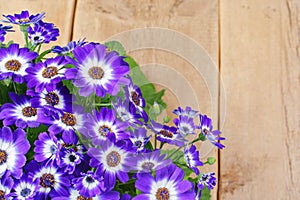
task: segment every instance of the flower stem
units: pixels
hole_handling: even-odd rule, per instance
[[[111,106],[113,104],[109,103],[97,103],[92,105],[97,106],[103,107],[106,106]]]

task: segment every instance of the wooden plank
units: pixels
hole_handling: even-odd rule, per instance
[[[75,3],[77,1],[69,0],[54,0],[50,1],[32,0],[25,0],[21,1],[17,0],[10,0],[0,4],[0,12],[3,19],[2,14],[7,15],[11,15],[16,13],[20,14],[22,10],[28,10],[30,14],[35,14],[43,12],[46,12],[46,15],[43,21],[53,23],[58,27],[60,31],[60,35],[55,43],[58,45],[66,45],[69,40],[70,40],[72,27],[73,16]],[[20,29],[16,26],[13,28],[17,31],[14,33],[8,33],[6,37],[6,41],[13,40],[16,42],[24,44],[23,34],[17,29]],[[53,46],[51,44],[46,46]]]
[[[98,0],[79,0],[76,9],[73,39],[77,40],[81,38],[86,37],[88,41],[105,41],[111,39],[117,39],[119,40],[142,67],[149,80],[155,83],[158,89],[162,88],[167,89],[165,99],[169,106],[165,114],[172,115],[172,110],[177,107],[179,103],[183,106],[190,104],[194,108],[213,117],[216,128],[218,123],[218,67],[212,65],[212,63],[208,67],[209,59],[201,54],[196,54],[193,41],[201,44],[215,63],[218,63],[218,0],[213,0],[209,1],[203,0],[149,0],[133,1],[127,0],[123,1],[119,0],[110,1]],[[155,32],[148,33],[153,29],[147,29],[147,27],[158,27],[166,30],[173,31],[174,34],[166,35]],[[166,38],[160,43],[167,44],[163,49],[154,48],[150,49],[145,46],[151,46],[151,41],[154,47],[161,46],[157,42],[161,36]],[[210,155],[215,156],[215,152],[209,147],[202,148],[202,154],[210,150]],[[181,40],[176,33],[183,34],[187,44],[180,43]],[[145,31],[144,33],[132,33],[134,28],[139,28]],[[179,51],[168,51],[168,47],[172,48],[177,45],[179,46]],[[211,170],[216,171],[217,164],[205,170]],[[195,61],[196,65],[190,62],[191,60]],[[199,66],[203,71],[198,71]]]
[[[300,91],[299,85],[300,79],[299,35],[300,27],[300,2],[296,0],[268,0],[264,1],[256,0],[233,0],[229,1],[220,1],[221,43],[221,73],[226,93],[226,119],[223,131],[227,135],[226,150],[221,153],[221,172],[222,176],[219,199],[243,200],[264,199],[299,199],[300,193],[299,187],[300,181],[299,141],[300,137],[299,126],[300,107],[299,103]],[[225,107],[220,110],[224,111]],[[225,113],[222,112],[224,118]]]

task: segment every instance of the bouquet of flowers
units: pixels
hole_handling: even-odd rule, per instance
[[[55,46],[42,52],[41,46],[57,39],[59,31],[53,24],[42,21],[45,13],[31,15],[26,10],[18,14],[4,16],[2,22],[16,24],[24,34],[25,46],[23,47],[13,41],[5,42],[5,36],[13,27],[0,25],[0,142],[0,199],[71,199],[82,200],[86,199],[124,200],[129,199],[140,200],[209,199],[209,191],[217,184],[214,172],[204,173],[198,167],[208,164],[213,164],[216,160],[210,156],[205,162],[200,159],[197,143],[208,141],[220,149],[224,147],[219,141],[224,139],[218,130],[213,130],[211,119],[189,107],[183,108],[179,107],[173,111],[176,117],[173,121],[167,115],[161,122],[157,122],[157,117],[166,106],[162,99],[164,91],[156,92],[153,84],[149,83],[140,86],[136,85],[137,80],[146,78],[132,58],[127,55],[120,43],[113,41],[104,44],[82,40],[69,42],[65,47]],[[192,135],[193,141],[186,139]]]

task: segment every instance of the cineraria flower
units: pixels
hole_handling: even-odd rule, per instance
[[[48,197],[56,196],[61,195],[61,196],[68,195],[68,189],[67,189],[70,185],[70,177],[62,172],[62,170],[58,168],[55,164],[53,165],[44,165],[44,163],[40,164],[33,160],[25,167],[25,171],[28,171],[29,175],[29,179],[30,177],[34,181],[38,180],[39,188],[36,195],[35,199],[48,199]]]
[[[79,191],[73,188],[72,187],[69,191],[70,195],[68,196],[62,196],[51,198],[54,200],[119,200],[120,198],[119,192],[113,191],[104,192],[94,197],[88,197],[81,195],[80,195]],[[129,199],[120,199],[123,200],[131,200]]]
[[[41,162],[48,160],[48,161],[46,164],[49,162],[53,163],[53,161],[56,161],[58,165],[59,164],[60,158],[59,154],[60,148],[60,144],[59,144],[57,139],[54,135],[54,134],[43,132],[44,133],[40,133],[38,138],[39,139],[34,142],[35,147],[34,150],[35,154],[34,157],[36,161]]]
[[[30,39],[32,44],[37,45],[43,43],[48,43],[51,41],[56,41],[58,36],[59,36],[59,29],[55,27],[53,23],[47,23],[40,21],[36,23],[35,22],[33,29],[30,25],[28,28],[28,33],[29,39]]]
[[[91,171],[86,172],[88,173],[81,173],[81,176],[72,180],[75,189],[76,188],[78,190],[80,195],[87,197],[93,197],[100,194],[101,192],[105,190],[103,179],[103,177],[98,176],[98,175]]]
[[[197,166],[203,166],[203,164],[200,160],[199,153],[197,150],[195,145],[191,145],[190,149],[187,148],[189,147],[185,147],[184,154],[184,158],[189,168],[193,169],[197,176],[199,173],[199,168],[198,170]]]
[[[136,153],[145,152],[146,148],[145,150],[146,143],[147,144],[151,137],[151,135],[149,136],[147,136],[147,130],[143,128],[135,128],[133,132],[130,135],[130,139],[133,145],[133,149]]]
[[[76,42],[77,41],[72,41],[67,44],[67,46],[62,47],[58,46],[54,46],[54,49],[53,47],[52,52],[62,55],[65,55],[70,53],[78,46],[84,46],[86,43],[85,38],[81,40],[80,40]]]
[[[220,143],[219,144],[219,140],[225,140],[225,138],[224,137],[220,137],[221,132],[218,130],[213,130],[212,121],[212,120],[205,115],[201,115],[200,113],[200,128],[202,133],[209,141],[220,149],[223,149],[225,146]]]
[[[64,148],[61,151],[60,155],[61,161],[59,167],[61,168],[65,168],[65,170],[64,170],[66,173],[73,174],[76,168],[81,162],[83,158],[82,152],[78,151],[76,151],[72,148],[68,149]]]
[[[32,107],[28,97],[24,95],[19,96],[13,93],[9,93],[9,95],[13,103],[6,103],[2,105],[0,115],[0,119],[4,119],[3,122],[4,126],[8,126],[14,124],[18,127],[22,128],[31,127],[37,127],[41,124],[38,121],[38,119],[39,109]]]
[[[16,82],[18,83],[22,83],[24,82],[24,78],[27,74],[26,69],[33,66],[33,63],[30,62],[35,59],[38,55],[36,52],[32,52],[27,48],[19,48],[19,44],[12,44],[7,48],[0,48],[0,80],[11,78]]]
[[[151,120],[151,124],[152,124],[149,128],[155,133],[157,134],[157,140],[160,140],[158,141],[163,142],[176,145],[177,146],[182,146],[184,143],[184,139],[181,134],[179,134],[177,133],[177,129],[176,127],[172,127],[165,125],[160,124],[155,122],[156,121]]]
[[[11,32],[14,30],[9,30],[13,27],[11,26],[3,26],[1,23],[0,25],[0,42],[3,42],[4,40],[4,36],[5,36],[7,32]]]
[[[38,108],[46,107],[53,108],[63,111],[70,111],[70,109],[72,105],[72,96],[67,88],[62,83],[58,83],[55,90],[49,92],[45,89],[41,92],[36,92],[33,90],[27,90],[27,95],[32,96],[30,100],[32,106]]]
[[[84,111],[83,107],[77,105],[73,105],[72,110],[73,108],[72,112],[62,112],[56,113],[50,112],[50,114],[49,114],[47,109],[42,109],[41,112],[44,112],[39,115],[39,120],[44,123],[50,125],[48,131],[51,133],[57,134],[62,133],[62,137],[65,142],[70,144],[74,139],[74,138],[78,139],[76,135],[75,130],[79,130],[83,127]],[[53,114],[52,116],[51,113]]]
[[[171,164],[173,162],[169,159],[166,159],[166,154],[164,154],[160,155],[160,151],[158,150],[154,150],[153,152],[143,153],[139,154],[137,158],[137,168],[138,172],[149,173],[147,172],[152,172],[153,170],[157,170],[162,168]]]
[[[65,71],[67,70],[63,67],[68,63],[65,59],[64,57],[54,57],[56,58],[51,58],[47,59],[44,63],[40,62],[35,65],[35,67],[29,68],[25,71],[29,73],[26,77],[27,82],[28,81],[27,85],[30,89],[31,88],[35,87],[35,91],[38,92],[42,92],[45,87],[48,92],[55,90],[56,84],[60,82],[65,76]]]
[[[187,180],[183,180],[184,176],[183,170],[177,167],[177,166],[173,164],[163,168],[156,171],[156,175],[154,179],[150,173],[140,174],[134,186],[142,192],[142,193],[133,198],[133,200],[150,200],[154,199],[163,200],[176,200],[189,199],[187,200],[195,199],[195,193],[191,190],[193,186],[192,183]]]
[[[198,115],[198,111],[192,110],[191,107],[187,106],[186,105],[186,109],[184,110],[180,107],[177,108],[179,109],[174,109],[173,112],[175,114],[178,116],[186,116],[190,118],[194,118]]]
[[[96,110],[93,111],[93,115],[89,114],[87,114],[85,119],[83,128],[79,130],[81,133],[88,137],[92,139],[94,144],[96,144],[100,141],[102,141],[106,140],[108,136],[116,138],[117,141],[120,140],[128,138],[129,136],[128,132],[126,132],[127,127],[128,127],[127,123],[122,122],[117,119],[116,118],[116,114],[114,110],[103,107],[99,112]]]
[[[3,200],[9,199],[9,200],[11,199],[10,195],[11,197],[11,191],[13,187],[14,183],[13,179],[10,176],[9,178],[9,173],[6,173],[1,177],[0,182],[0,199]]]
[[[22,168],[25,164],[26,160],[25,154],[27,153],[30,148],[30,144],[26,138],[26,133],[22,129],[18,128],[13,133],[9,127],[2,127],[4,128],[0,128],[0,177],[2,177],[7,171],[13,176],[16,178],[20,178],[22,174]]]
[[[22,11],[21,14],[14,14],[14,16],[10,15],[3,15],[6,19],[7,20],[2,20],[2,22],[11,23],[19,25],[27,25],[36,23],[42,19],[44,17],[45,13],[43,12],[36,15],[30,15],[29,17],[29,13],[26,9],[25,11]]]
[[[107,183],[107,185],[112,186],[116,183],[116,176],[123,183],[127,182],[129,179],[127,172],[134,168],[136,163],[135,159],[133,159],[131,155],[121,147],[116,146],[115,144],[108,141],[106,141],[100,144],[98,148],[89,148],[88,153],[91,157],[90,166],[93,167],[97,167],[97,173],[98,173],[104,176],[104,179]]]
[[[146,102],[142,95],[141,91],[139,87],[135,85],[133,85],[132,80],[129,85],[125,87],[124,88],[125,95],[128,100],[129,100],[130,104],[134,105],[139,112],[142,116],[145,122],[148,122],[148,116],[146,112],[145,113],[144,109],[146,105]]]
[[[212,190],[216,185],[216,178],[214,177],[215,173],[213,172],[205,174],[204,175],[203,173],[199,181],[198,186],[199,189],[202,190],[204,189],[204,185],[206,185],[206,187],[210,190]]]
[[[179,120],[178,118],[174,119],[174,123],[177,127],[180,134],[184,137],[190,134],[195,134],[195,128],[196,128],[194,124],[193,118],[189,118],[188,116],[179,116]]]
[[[141,117],[141,115],[136,113],[136,109],[134,105],[129,103],[129,101],[127,100],[124,101],[124,103],[122,103],[122,99],[118,97],[115,104],[114,102],[113,105],[113,106],[116,111],[116,112],[121,120],[129,125],[133,125],[135,124],[142,125],[142,124],[139,120]]]
[[[14,199],[22,200],[26,200],[33,199],[36,193],[36,192],[39,188],[39,181],[37,178],[34,182],[31,178],[26,177],[28,176],[23,175],[21,178],[21,179],[15,181],[14,188],[14,192],[10,195],[14,197]]]
[[[97,96],[104,97],[108,93],[112,95],[116,95],[120,89],[119,84],[128,84],[128,80],[124,76],[129,73],[129,67],[127,63],[123,61],[123,57],[119,56],[119,55],[116,51],[108,52],[106,50],[106,46],[99,44],[94,44],[90,43],[82,47],[78,46],[73,52],[77,62],[70,58],[69,61],[77,68],[68,68],[66,72],[66,78],[73,80],[74,85],[80,88],[79,93],[82,96],[88,96],[95,91]]]

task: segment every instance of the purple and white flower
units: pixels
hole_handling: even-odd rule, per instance
[[[155,179],[150,173],[140,174],[134,186],[142,192],[142,193],[133,198],[133,200],[150,200],[154,199],[169,200],[195,199],[195,194],[192,190],[193,184],[187,180],[183,180],[184,176],[183,170],[177,167],[177,166],[173,164],[163,168],[156,171]]]
[[[120,140],[129,138],[129,133],[125,130],[128,128],[128,124],[121,121],[116,118],[116,114],[114,110],[103,107],[99,112],[96,110],[93,111],[93,115],[89,114],[86,115],[85,119],[84,124],[81,129],[79,129],[80,132],[88,138],[92,139],[95,145],[99,142],[107,140],[107,137],[112,137],[116,139],[117,141]]]
[[[48,92],[55,90],[56,86],[56,84],[60,82],[65,76],[65,71],[67,70],[63,67],[68,63],[64,57],[58,56],[59,57],[51,58],[48,59],[44,62],[40,62],[35,65],[35,67],[29,68],[25,71],[29,74],[26,76],[26,80],[28,81],[27,86],[30,88],[35,88],[36,93],[37,92],[42,92],[45,87]]]
[[[158,170],[171,164],[173,162],[169,159],[166,159],[166,154],[164,154],[160,155],[160,151],[158,150],[156,150],[152,152],[138,154],[137,159],[137,168],[138,172],[143,173],[150,173],[154,171],[154,170]]]
[[[35,52],[31,52],[28,48],[19,48],[19,44],[12,44],[7,48],[0,48],[0,80],[11,78],[16,82],[19,83],[23,83],[24,81],[24,77],[28,74],[25,69],[33,67],[33,63],[31,62],[39,55]]]
[[[60,111],[70,111],[72,104],[72,96],[69,91],[62,83],[58,83],[56,86],[56,90],[55,88],[54,90],[49,92],[45,89],[41,92],[36,92],[33,90],[27,90],[27,95],[32,96],[30,100],[32,106],[36,108],[48,107],[49,109],[54,108],[52,109],[57,109]]]
[[[72,80],[75,86],[80,87],[79,94],[82,96],[88,96],[95,91],[97,96],[103,97],[107,94],[115,95],[119,92],[120,88],[120,84],[128,84],[128,79],[123,77],[129,73],[129,67],[127,63],[123,61],[123,57],[121,57],[116,51],[108,52],[106,50],[106,46],[99,44],[90,43],[82,47],[78,46],[73,52],[77,62],[72,59],[68,60],[77,68],[68,68],[66,72],[66,78]]]
[[[188,167],[192,169],[196,174],[197,176],[199,173],[199,169],[196,167],[201,166],[203,166],[203,164],[200,160],[199,153],[197,150],[195,145],[191,145],[190,149],[187,148],[189,147],[185,147],[184,153],[184,157],[186,164],[187,162]]]
[[[178,130],[179,133],[184,137],[190,134],[195,134],[196,126],[194,124],[193,118],[189,118],[188,116],[179,116],[179,118],[175,118],[174,120],[174,124],[177,126]]]
[[[34,159],[39,162],[42,162],[47,160],[49,161],[45,164],[49,163],[53,163],[55,160],[57,164],[59,164],[60,158],[59,154],[61,146],[60,145],[58,142],[58,141],[54,134],[53,134],[44,132],[39,134],[38,139],[34,143],[35,146],[34,151],[35,152]]]
[[[0,115],[0,119],[3,119],[3,122],[4,126],[8,126],[14,124],[18,127],[22,128],[31,127],[37,127],[41,124],[38,121],[39,109],[32,106],[28,97],[24,95],[19,96],[13,93],[9,93],[9,95],[13,103],[5,103],[1,108]]]
[[[9,176],[9,173],[6,173],[1,177],[0,182],[0,199],[3,200],[1,199],[5,200],[8,199],[10,200],[11,198],[11,192],[14,184],[14,180]]]
[[[54,46],[52,50],[52,52],[62,55],[66,55],[70,53],[72,53],[73,50],[78,46],[84,46],[86,43],[85,38],[81,40],[80,40],[76,42],[77,41],[72,41],[67,44],[67,46],[62,47],[58,46]]]
[[[59,36],[59,29],[55,27],[53,23],[47,23],[40,21],[36,23],[35,22],[33,29],[30,25],[28,28],[28,35],[30,40],[33,45],[36,45],[44,43],[48,43],[51,41],[56,41],[58,36]]]
[[[142,125],[142,122],[138,120],[143,117],[139,114],[138,114],[135,106],[127,100],[126,99],[123,103],[122,100],[122,99],[118,97],[115,104],[114,102],[113,105],[113,106],[118,116],[123,122],[128,123],[128,125],[134,125],[139,124],[137,125]]]
[[[7,32],[11,32],[14,30],[9,30],[13,27],[11,26],[3,26],[1,23],[0,25],[0,42],[3,42],[4,40],[4,36],[5,36]]]
[[[78,151],[78,148],[74,149],[75,148],[71,148],[69,149],[63,148],[60,153],[60,155],[61,161],[59,166],[60,168],[64,168],[66,173],[73,174],[78,166],[79,166],[84,158],[82,151]]]
[[[91,157],[90,166],[93,167],[97,167],[97,173],[102,175],[109,186],[116,184],[116,176],[123,184],[129,180],[128,171],[135,169],[136,161],[129,152],[111,142],[107,141],[99,144],[99,148],[89,148],[88,153]]]
[[[147,136],[147,130],[143,128],[135,128],[133,132],[130,134],[130,138],[129,138],[133,145],[132,145],[134,152],[138,153],[143,152],[147,151],[146,150],[145,146],[149,141],[151,137],[151,135],[149,136]]]
[[[39,188],[36,195],[35,199],[46,199],[53,196],[62,195],[60,196],[68,195],[68,190],[67,188],[71,185],[70,182],[71,177],[63,173],[64,172],[55,165],[45,165],[45,163],[39,164],[34,160],[30,162],[30,163],[26,165],[25,169],[29,174],[29,179],[30,177],[34,181],[38,180]]]
[[[2,20],[2,22],[10,23],[20,25],[28,25],[36,23],[42,19],[45,15],[45,13],[44,12],[34,15],[29,15],[29,13],[26,9],[25,11],[23,11],[19,14],[14,14],[14,16],[10,15],[3,15],[6,19],[7,20]]]
[[[219,148],[219,149],[223,149],[225,146],[218,141],[222,140],[226,140],[225,139],[224,137],[220,137],[221,132],[218,130],[213,130],[212,121],[212,120],[205,115],[201,115],[200,113],[200,128],[202,133],[206,138],[208,140],[213,144]]]
[[[157,134],[157,139],[161,142],[177,145],[175,146],[181,146],[183,145],[185,140],[181,134],[177,133],[177,128],[157,123],[155,121],[151,120],[151,126],[148,127],[153,131],[153,132]]]
[[[35,196],[37,191],[39,190],[39,181],[37,178],[34,182],[32,179],[33,178],[29,178],[25,175],[24,174],[21,178],[21,179],[15,181],[14,188],[14,192],[10,195],[14,197],[14,199],[21,200],[27,200],[34,199]]]
[[[131,81],[129,85],[125,86],[124,89],[125,95],[127,99],[130,103],[129,102],[130,106],[133,105],[134,105],[136,109],[137,109],[139,113],[142,117],[145,122],[148,122],[148,116],[144,109],[146,105],[146,102],[142,95],[142,93],[139,87],[133,84],[131,80],[129,81]]]
[[[9,127],[2,127],[4,128],[0,128],[0,177],[1,177],[7,172],[16,178],[20,178],[23,172],[22,173],[22,168],[25,164],[26,160],[25,154],[27,153],[30,148],[30,144],[26,138],[26,133],[22,129],[18,128],[13,132],[12,131]]]
[[[99,176],[93,172],[91,171],[86,172],[88,173],[81,173],[81,176],[73,179],[72,181],[75,189],[76,188],[78,190],[80,195],[90,198],[90,197],[94,197],[98,195],[103,191],[105,190],[104,181],[103,182],[103,177]]]
[[[196,118],[194,117],[198,116],[198,111],[190,109],[192,108],[188,106],[187,105],[185,109],[183,109],[180,107],[177,108],[179,109],[174,109],[173,112],[175,114],[178,116],[187,116],[189,118]]]

